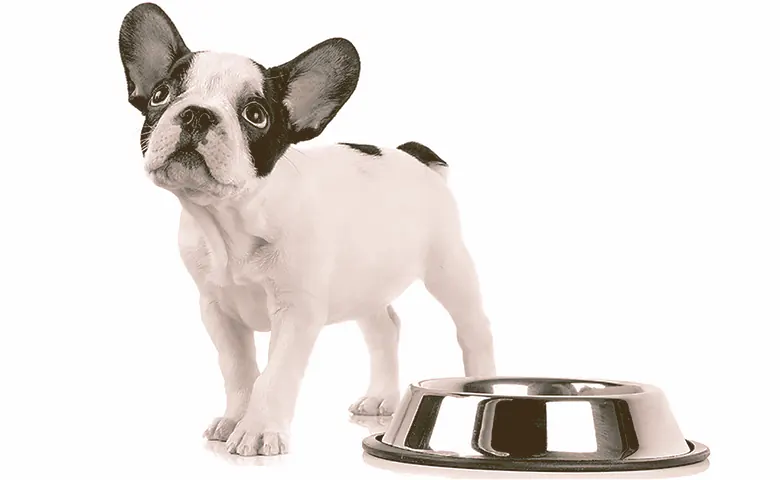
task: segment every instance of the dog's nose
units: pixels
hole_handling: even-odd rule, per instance
[[[189,106],[182,111],[178,116],[182,129],[190,133],[205,133],[208,129],[217,124],[219,120],[217,115],[209,109],[197,106]]]

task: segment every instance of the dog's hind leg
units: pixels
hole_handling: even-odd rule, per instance
[[[456,326],[457,338],[462,351],[465,375],[471,377],[494,376],[496,371],[493,347],[493,340],[490,323],[483,309],[480,288],[476,271],[469,253],[461,240],[450,240],[431,252],[423,281],[428,291],[438,300],[451,316]]]
[[[367,393],[348,408],[355,415],[383,416],[393,414],[398,405],[400,397],[399,388],[398,355],[398,348],[400,321],[392,306],[388,306],[373,316],[360,319],[357,322],[366,342],[370,356],[370,381]]]

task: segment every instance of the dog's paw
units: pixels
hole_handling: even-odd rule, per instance
[[[363,416],[389,416],[394,414],[399,402],[399,394],[390,394],[381,396],[364,396],[359,399],[349,407],[349,411],[354,415]]]
[[[237,425],[227,440],[226,449],[229,453],[244,456],[258,456],[256,455],[268,456],[279,455],[288,453],[289,437],[288,432],[274,431],[262,427],[259,422],[243,419]]]
[[[216,417],[204,432],[203,437],[210,441],[219,441],[223,442],[227,440],[237,425],[237,421],[233,419],[224,417]]]

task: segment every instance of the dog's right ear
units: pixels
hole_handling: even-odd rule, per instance
[[[146,112],[150,93],[155,85],[167,75],[172,65],[179,59],[190,52],[172,21],[160,7],[152,3],[142,3],[133,8],[124,18],[119,35],[119,48],[127,83],[128,101],[142,113]]]

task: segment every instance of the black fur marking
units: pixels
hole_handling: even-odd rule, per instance
[[[381,150],[377,147],[373,145],[348,143],[342,142],[340,144],[351,148],[363,154],[371,156],[381,156],[382,154]]]
[[[439,166],[448,167],[447,163],[429,148],[417,142],[407,142],[397,147],[397,149],[402,151],[414,157],[419,161],[428,167]]]
[[[356,86],[360,70],[359,56],[353,45],[347,40],[340,38],[332,38],[312,47],[285,64],[270,68],[254,62],[263,77],[263,95],[250,93],[236,104],[237,114],[258,176],[263,177],[269,174],[290,145],[311,139],[319,135],[349,98]],[[290,92],[290,84],[315,67],[319,61],[322,72],[334,74],[327,79],[332,82],[320,94],[329,99],[331,103],[329,112],[316,127],[305,127],[301,130],[297,130],[292,123],[290,113],[284,103]],[[252,101],[259,103],[267,113],[269,125],[263,129],[259,129],[242,120],[241,113],[247,104]],[[329,69],[336,69],[330,73]]]
[[[142,127],[140,140],[141,144],[142,153],[145,154],[147,149],[149,138],[154,128],[161,117],[168,107],[183,90],[183,82],[192,64],[194,58],[197,53],[188,53],[173,64],[166,78],[156,84],[155,88],[165,81],[171,90],[171,98],[169,102],[164,105],[157,107],[144,108],[146,114],[144,123]]]
[[[238,116],[254,165],[256,174],[261,177],[268,175],[292,142],[290,140],[289,113],[283,103],[286,87],[283,79],[270,73],[267,69],[255,61],[256,66],[264,79],[263,88],[264,96],[256,95],[250,95],[246,98],[239,101],[236,106]],[[268,119],[268,126],[264,129],[258,129],[241,118],[241,112],[250,101],[258,102],[266,112]]]

